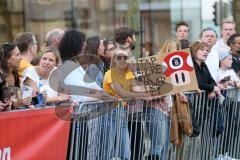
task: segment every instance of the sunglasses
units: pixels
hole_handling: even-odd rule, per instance
[[[117,56],[116,59],[119,60],[123,60],[121,59],[126,60],[128,59],[128,56]]]

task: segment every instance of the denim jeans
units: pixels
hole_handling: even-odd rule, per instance
[[[146,144],[146,151],[145,155],[154,155],[159,157],[160,159],[161,160],[166,160],[168,156],[168,150],[170,141],[169,137],[170,133],[169,121],[169,117],[159,110],[154,108],[148,107],[147,106],[144,110],[144,112],[146,115],[146,119],[144,123],[144,128],[145,138],[149,140],[149,143]]]
[[[103,160],[110,160],[113,158],[117,158],[123,159],[130,160],[130,144],[128,128],[127,123],[126,112],[124,108],[122,107],[117,107],[110,112],[103,115],[99,117],[88,121],[88,143],[87,156],[87,160],[94,160],[98,159]]]

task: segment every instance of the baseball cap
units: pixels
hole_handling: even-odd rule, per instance
[[[220,52],[219,55],[219,60],[221,61],[228,56],[232,56],[231,55],[229,51],[222,51],[224,52]]]

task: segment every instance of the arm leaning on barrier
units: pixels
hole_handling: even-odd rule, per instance
[[[227,83],[221,84],[222,83],[217,83],[217,87],[221,90],[223,90],[227,88],[228,84]]]
[[[187,103],[188,101],[188,100],[187,96],[182,93],[178,93],[180,102],[183,103]]]
[[[102,92],[103,96],[102,99],[105,100],[110,100],[108,99],[113,100],[117,100],[117,98],[110,95],[106,92],[103,90]]]
[[[104,90],[100,90],[96,89],[95,91],[91,93],[91,92],[87,94],[84,94],[84,96],[89,97],[85,100],[89,102],[93,101],[106,100],[110,99],[115,100],[116,100],[116,98],[111,96],[112,95],[107,94]]]
[[[120,84],[116,82],[112,82],[114,83],[111,83],[111,88],[116,92],[118,93],[120,97],[125,98],[139,98],[148,97],[151,95],[149,95],[145,92],[140,92],[126,91],[122,88]]]
[[[27,107],[33,109],[36,107],[33,105],[31,105],[32,99],[32,97],[25,97],[27,98],[23,98],[19,99],[13,103],[13,106],[16,108],[24,106],[29,106]]]
[[[221,91],[217,86],[215,86],[213,91],[208,93],[208,98],[211,99],[217,97],[221,97],[222,96]]]
[[[216,86],[214,86],[214,90],[212,90],[216,93],[217,97],[221,97],[222,93],[221,95],[221,90]]]
[[[211,99],[215,98],[216,97],[216,93],[215,92],[211,92],[208,94],[208,98]]]
[[[240,87],[240,81],[234,81],[234,86],[239,89]]]
[[[47,98],[47,101],[45,102],[49,103],[53,103],[64,102],[70,100],[71,96],[67,94],[60,94],[62,93],[58,94],[58,96],[56,97]]]

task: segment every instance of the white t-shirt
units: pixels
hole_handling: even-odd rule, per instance
[[[97,89],[95,90],[101,91],[102,89],[98,86],[96,82],[90,81],[88,82],[84,80],[86,75],[85,71],[80,65],[79,67],[75,69],[71,72],[68,75],[64,80],[64,84],[67,85],[76,86],[76,88],[79,87],[83,87],[93,89]],[[73,100],[77,102],[83,102],[87,101],[88,97],[89,96],[81,95],[71,95],[72,99]]]
[[[214,47],[210,50],[212,51],[209,53],[207,58],[205,62],[208,68],[211,75],[216,82],[217,80],[217,74],[219,67],[219,57],[218,53]]]
[[[55,91],[49,86],[48,79],[44,79],[40,77],[36,71],[35,67],[33,66],[31,66],[24,70],[22,80],[22,85],[24,81],[28,78],[35,82],[38,88],[41,84],[42,84],[47,93],[48,98],[57,97],[58,93]]]
[[[233,69],[231,69],[223,70],[219,68],[218,72],[217,73],[217,82],[221,81],[221,80],[225,78],[223,77],[229,76],[232,78],[230,79],[234,81],[238,81],[240,80]],[[239,88],[237,93],[238,95],[238,102],[240,102],[240,91]],[[231,96],[232,95],[228,95],[229,97],[236,96],[234,94]],[[230,92],[229,92],[230,94],[232,93]]]
[[[224,52],[230,51],[231,49],[224,41],[222,37],[221,39],[217,40],[217,41],[214,46],[213,46],[218,53],[218,54]]]
[[[222,80],[223,78],[224,80],[224,77],[230,76],[231,78],[231,80],[235,81],[239,81],[239,79],[233,69],[222,70],[220,67],[217,73],[217,80],[216,78],[217,82],[218,82]]]

